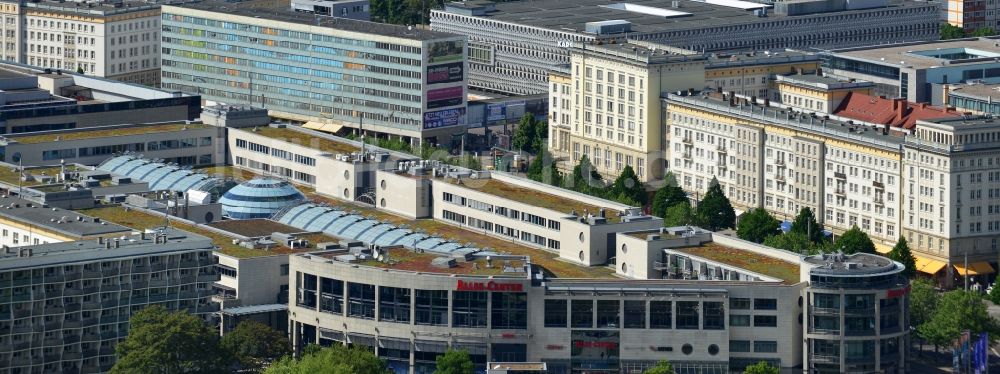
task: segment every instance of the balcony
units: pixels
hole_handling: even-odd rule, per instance
[[[811,362],[816,363],[826,363],[839,364],[841,358],[837,355],[826,355],[814,354],[810,359]]]
[[[873,186],[875,189],[884,190],[885,188],[884,184],[882,182],[874,181],[873,182]]]
[[[692,138],[688,137],[686,137],[682,139],[682,142],[685,144],[693,144],[693,142]]]
[[[839,315],[840,311],[840,307],[823,307],[811,306],[808,312],[812,315]]]
[[[785,183],[786,181],[786,179],[784,175],[775,175],[774,178],[778,183]]]
[[[720,144],[721,145],[717,145],[716,150],[718,152],[722,154],[726,154],[728,152],[726,147],[725,146]]]
[[[844,173],[839,172],[835,172],[834,175],[835,178],[838,179],[846,180],[846,174]]]
[[[846,196],[846,190],[843,188],[836,188],[834,192],[836,195],[845,196]]]
[[[689,152],[685,152],[681,154],[682,159],[690,160],[692,158],[692,154]]]
[[[885,206],[884,199],[880,197],[876,197],[873,201],[876,206]]]
[[[775,160],[774,164],[779,167],[785,167],[786,165],[784,160],[782,159],[775,159]]]

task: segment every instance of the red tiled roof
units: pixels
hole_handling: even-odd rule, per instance
[[[909,129],[914,128],[917,120],[923,120],[956,117],[962,115],[954,109],[934,107],[924,103],[916,103],[908,102],[904,99],[889,99],[879,96],[873,96],[851,91],[832,114],[871,123],[880,124]]]

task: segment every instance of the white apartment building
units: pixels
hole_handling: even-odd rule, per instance
[[[20,62],[39,67],[72,71],[82,70],[85,74],[111,78],[123,81],[148,85],[159,85],[159,52],[160,14],[159,5],[144,2],[104,3],[67,3],[43,1],[23,4],[23,57]]]
[[[660,130],[661,106],[655,93],[700,88],[704,83],[705,56],[692,51],[646,43],[624,43],[620,44],[580,44],[572,48],[570,82],[572,99],[568,100],[565,80],[558,79],[552,84],[560,90],[550,101],[550,114],[568,117],[572,122],[568,127],[562,119],[557,126],[552,126],[550,137],[557,140],[556,146],[550,149],[554,156],[567,160],[559,164],[568,171],[585,155],[605,179],[614,180],[625,166],[632,166],[641,182],[661,179],[665,166],[662,160],[663,141]]]
[[[21,15],[22,6],[20,1],[4,1],[0,3],[0,58],[6,61],[21,62],[22,50],[22,45],[20,36],[23,29],[23,18]]]

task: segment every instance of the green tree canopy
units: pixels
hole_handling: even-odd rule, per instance
[[[918,326],[930,320],[932,316],[937,309],[938,302],[940,297],[936,291],[934,283],[931,280],[923,278],[916,278],[911,281],[910,302],[910,317],[912,326]]]
[[[915,258],[912,253],[905,238],[901,236],[893,248],[887,255],[887,257],[895,261],[902,263],[906,268],[904,274],[909,278],[913,278],[916,274],[916,267]]]
[[[437,356],[434,374],[473,374],[474,370],[474,365],[467,351],[463,350],[448,350],[445,354]]]
[[[116,345],[117,362],[112,368],[111,373],[182,373],[186,372],[209,373],[225,373],[231,361],[229,355],[220,347],[217,333],[198,317],[184,312],[170,312],[161,306],[152,305],[134,314],[130,319],[129,333],[125,340]]]
[[[818,223],[812,210],[807,207],[802,207],[794,220],[790,231],[800,233],[804,235],[811,241],[818,244],[823,239],[822,228]]]
[[[221,341],[221,346],[235,357],[242,368],[254,372],[259,372],[270,363],[290,354],[290,346],[285,334],[275,330],[259,322],[248,320],[238,324],[236,328],[224,335]]]
[[[752,210],[742,217],[737,226],[737,235],[739,238],[757,243],[763,243],[767,237],[780,234],[780,222],[772,216],[764,209],[759,207]]]
[[[992,36],[996,35],[995,29],[987,27],[981,27],[983,28],[978,28],[972,31],[971,36],[977,37]]]
[[[588,194],[593,190],[603,191],[604,184],[600,175],[587,156],[582,156],[572,172],[572,177],[571,181],[573,184],[571,189]]]
[[[683,189],[675,185],[665,185],[658,190],[654,196],[653,199],[651,211],[652,215],[659,217],[664,217],[668,208],[676,204],[681,203],[690,204],[686,194]]]
[[[962,331],[968,329],[973,335],[983,332],[988,332],[991,341],[995,341],[999,331],[997,321],[989,315],[986,304],[978,293],[962,290],[955,290],[944,293],[941,297],[936,309],[929,320],[920,325],[917,330],[919,334],[932,344],[939,346],[944,345],[950,345],[961,335]]]
[[[271,365],[264,373],[268,374],[389,374],[390,372],[386,363],[367,350],[357,347],[349,348],[338,343],[311,354],[305,355],[299,360],[287,356]]]
[[[744,374],[779,374],[779,368],[771,365],[765,361],[761,361],[753,365],[747,366],[744,371]]]
[[[555,161],[550,153],[546,148],[542,148],[538,154],[529,166],[527,170],[527,177],[530,179],[554,186],[561,186],[561,177],[558,172]]]
[[[988,291],[990,292],[986,295],[988,299],[995,304],[1000,305],[1000,287],[999,287],[995,285]]]
[[[665,360],[660,360],[656,365],[645,370],[642,374],[675,374],[674,370],[671,363]]]
[[[834,242],[832,249],[839,250],[846,254],[863,253],[875,254],[876,253],[874,244],[866,233],[862,232],[857,226],[854,226],[847,231],[838,239]]]
[[[533,152],[533,147],[538,131],[536,127],[539,124],[532,114],[526,113],[521,119],[515,129],[511,139],[511,146],[515,149],[522,150],[528,152]]]
[[[546,121],[537,121],[535,127],[535,132],[531,146],[532,152],[536,154],[540,152],[548,147],[547,140],[549,137],[549,130],[548,125]]]
[[[963,28],[946,23],[942,23],[940,30],[940,37],[942,40],[963,38],[966,36]]]
[[[693,212],[690,203],[686,202],[681,202],[668,207],[666,212],[662,215],[664,226],[669,227],[688,225],[693,223],[692,218]]]
[[[638,203],[638,205],[645,205],[647,198],[647,194],[644,186],[630,165],[626,165],[618,177],[611,186],[610,191],[613,196],[623,195],[629,199]]]
[[[712,231],[716,231],[733,227],[735,223],[735,212],[717,180],[713,177],[712,181],[707,191],[702,199],[698,204],[696,212],[697,220],[702,227]]]
[[[796,232],[788,232],[788,233],[769,236],[762,242],[766,246],[782,249],[802,254],[813,254],[819,252],[819,248],[817,244],[810,241],[804,234]]]

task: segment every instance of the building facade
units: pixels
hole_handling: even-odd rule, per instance
[[[933,40],[938,38],[937,4],[921,2],[903,2],[899,4],[872,2],[860,7],[856,5],[837,8],[845,3],[812,1],[775,9],[778,16],[766,18],[771,6],[749,3],[732,5],[680,0],[674,8],[654,0],[615,4],[595,0],[577,1],[568,6],[564,1],[548,0],[528,3],[454,2],[446,4],[443,10],[431,10],[431,25],[433,29],[467,35],[469,39],[469,84],[472,88],[515,94],[538,94],[548,90],[548,71],[569,62],[570,54],[566,43],[616,39],[642,40],[704,52],[821,48],[830,49],[899,41]]]
[[[272,116],[302,122],[330,123],[335,133],[343,129],[399,138],[417,144],[425,140],[435,143],[450,142],[450,134],[463,133],[466,106],[465,89],[465,37],[453,34],[332,17],[322,17],[290,10],[267,10],[232,8],[222,2],[209,1],[175,6],[164,6],[163,87],[200,95],[205,99],[233,105],[257,105],[268,109]],[[261,18],[271,21],[268,27],[259,26]]]
[[[625,166],[631,166],[642,183],[662,178],[665,167],[662,158],[663,140],[660,121],[662,115],[656,92],[684,90],[699,88],[703,83],[705,59],[701,54],[669,47],[642,43],[596,45],[580,44],[571,51],[571,71],[568,84],[560,84],[558,79],[552,83],[553,90],[564,90],[552,93],[549,110],[555,115],[569,116],[571,122],[566,124],[559,120],[555,126],[550,125],[550,142],[557,146],[549,148],[552,156],[566,161],[558,163],[568,171],[572,169],[585,155],[605,179],[612,180],[617,177]],[[577,93],[564,99],[566,86],[574,87]],[[560,147],[560,141],[568,144]]]
[[[56,372],[108,372],[115,363],[115,345],[128,335],[130,316],[149,305],[161,305],[172,311],[186,311],[206,318],[219,308],[211,301],[212,285],[218,278],[212,253],[214,246],[209,238],[177,230],[167,230],[133,235],[125,239],[103,239],[21,247],[14,251],[6,251],[0,259],[0,292],[5,296],[0,307],[0,362],[6,371],[31,373]]]

